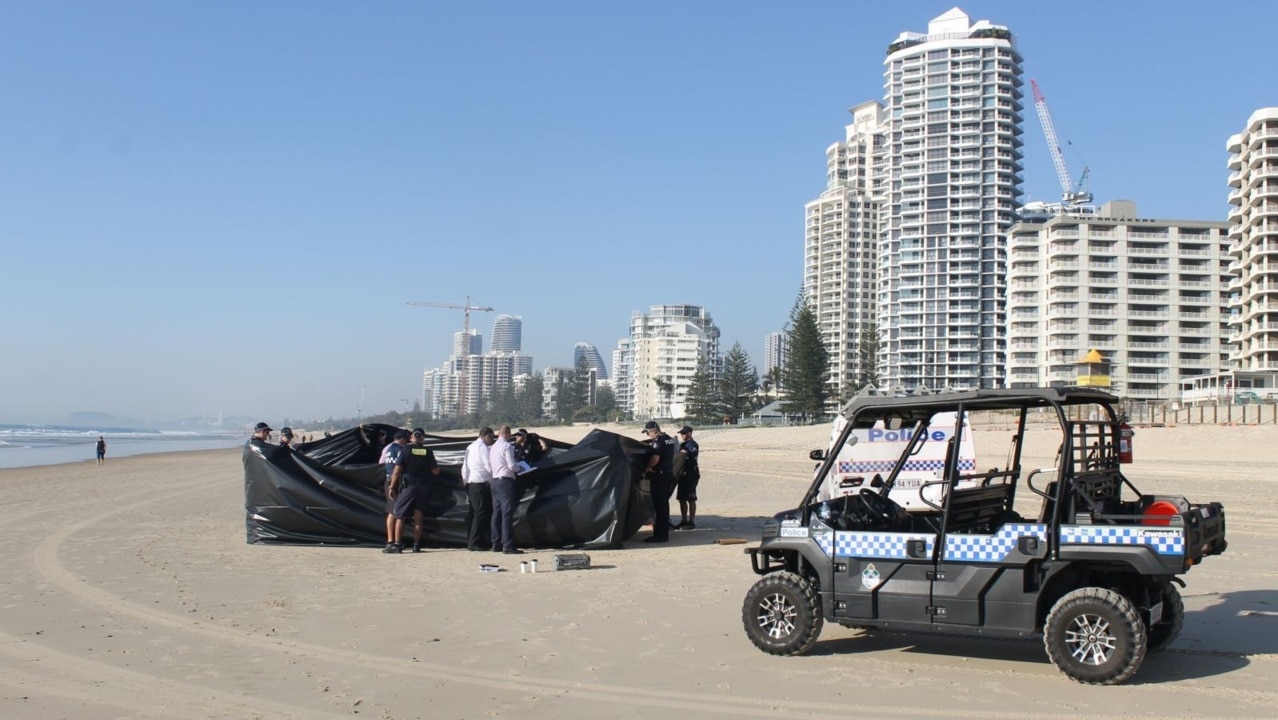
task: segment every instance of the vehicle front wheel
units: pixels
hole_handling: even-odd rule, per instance
[[[805,578],[790,572],[777,572],[764,575],[747,592],[742,611],[744,629],[752,642],[762,651],[776,655],[798,655],[807,652],[816,641],[824,624],[819,599],[813,586]]]
[[[1169,581],[1162,581],[1161,586],[1161,593],[1162,611],[1161,620],[1150,625],[1148,632],[1149,639],[1148,643],[1149,651],[1154,652],[1163,650],[1171,644],[1178,635],[1182,627],[1184,618],[1184,603],[1175,584]]]
[[[1143,621],[1131,602],[1121,594],[1104,588],[1086,587],[1067,593],[1052,608],[1047,617],[1044,630],[1044,643],[1049,658],[1063,674],[1080,683],[1110,685],[1122,683],[1140,667],[1146,653],[1148,639]]]

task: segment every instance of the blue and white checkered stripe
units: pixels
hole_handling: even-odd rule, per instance
[[[931,557],[936,541],[936,536],[915,533],[836,531],[834,535],[834,557],[845,557],[892,559],[908,560],[907,545],[910,540],[925,540],[927,556]]]
[[[1016,523],[1002,525],[994,535],[950,535],[946,537],[944,556],[945,561],[1002,562],[1015,548],[1020,537],[1035,537],[1045,545],[1048,538],[1048,526],[1042,524]]]
[[[812,537],[827,557],[832,557],[834,550],[834,532],[813,533]]]
[[[896,465],[895,460],[879,460],[877,461],[839,461],[836,467],[836,472],[841,474],[858,473],[889,473]],[[944,460],[929,460],[907,461],[901,469],[906,472],[936,472],[944,469]],[[975,469],[975,460],[960,460],[957,467],[961,471],[971,471]]]
[[[1159,528],[1135,526],[1118,527],[1112,526],[1078,525],[1061,526],[1060,545],[1149,545],[1160,555],[1184,555],[1185,547],[1183,531],[1172,528]]]

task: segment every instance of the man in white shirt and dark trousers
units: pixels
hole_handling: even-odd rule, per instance
[[[516,547],[513,534],[513,520],[518,501],[516,494],[516,463],[513,445],[509,441],[512,432],[508,424],[499,427],[497,439],[489,449],[489,467],[492,477],[490,484],[493,502],[493,511],[491,523],[492,543],[492,551],[508,554],[523,554]]]
[[[473,552],[489,548],[492,544],[490,538],[492,514],[492,496],[490,484],[492,476],[489,466],[489,452],[496,439],[494,431],[487,426],[479,431],[478,438],[467,447],[461,470],[461,474],[467,490],[469,504],[468,517],[468,549]]]

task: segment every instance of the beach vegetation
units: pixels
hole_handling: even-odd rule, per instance
[[[692,421],[703,423],[717,422],[716,411],[719,404],[719,396],[705,358],[699,360],[697,368],[691,378],[685,399],[685,412],[686,418]]]
[[[782,373],[782,380],[785,390],[782,408],[784,412],[798,415],[808,422],[818,421],[825,415],[827,404],[832,397],[828,383],[830,355],[820,331],[809,298],[801,291],[791,311],[789,320],[785,329],[789,351]]]
[[[757,370],[751,363],[748,355],[737,341],[725,355],[723,369],[718,385],[719,413],[725,421],[734,424],[741,418],[749,415],[757,406],[757,396],[759,381]]]

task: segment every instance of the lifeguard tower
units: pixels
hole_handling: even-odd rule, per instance
[[[1109,389],[1111,386],[1110,363],[1093,347],[1077,364],[1079,368],[1077,382],[1077,386]]]

